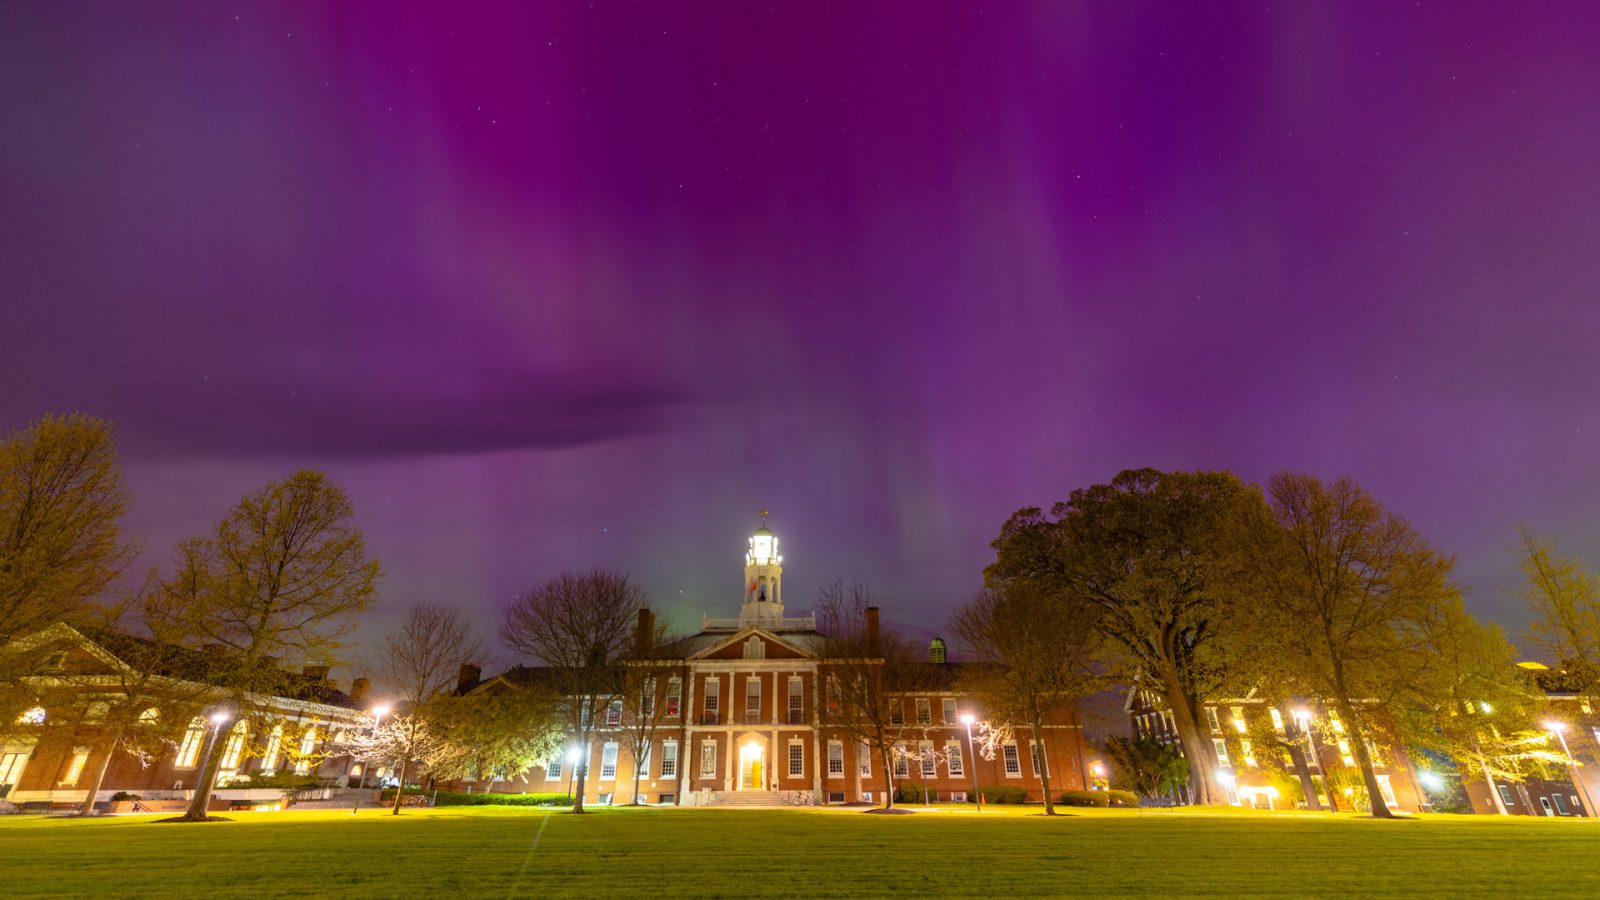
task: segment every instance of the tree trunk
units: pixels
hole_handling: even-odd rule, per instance
[[[1038,774],[1043,792],[1045,815],[1050,816],[1056,815],[1049,777],[1049,763],[1040,720],[1036,720],[1029,724],[1033,731],[1033,742],[1040,765]]]
[[[575,791],[572,811],[577,814],[584,814],[583,803],[587,773],[587,764],[589,760],[588,731],[580,728],[578,736],[580,757],[576,764],[577,768],[577,773],[574,784]]]
[[[1309,811],[1320,811],[1322,807],[1318,793],[1307,762],[1304,747],[1297,744],[1291,747],[1291,753],[1306,799],[1306,806]]]
[[[1488,786],[1491,801],[1498,815],[1504,816],[1509,815],[1492,774],[1485,758],[1480,754],[1478,759],[1482,773]]]
[[[1362,730],[1342,689],[1337,704],[1349,736],[1353,751],[1368,793],[1370,812],[1374,818],[1395,818],[1385,802],[1371,762]]]
[[[894,769],[892,763],[892,750],[884,743],[880,741],[880,752],[884,762],[885,781],[886,785],[884,808],[888,809],[893,808],[895,788],[894,777]]]
[[[1163,698],[1172,713],[1180,744],[1190,763],[1190,777],[1195,805],[1212,805],[1226,803],[1225,794],[1216,786],[1215,773],[1217,766],[1214,748],[1207,737],[1201,734],[1195,707],[1188,694],[1179,683],[1175,672],[1163,674]]]
[[[208,807],[212,789],[212,785],[216,778],[217,766],[226,742],[222,740],[223,726],[212,724],[208,743],[203,753],[194,796],[186,813],[180,818],[187,821],[204,821],[208,818]]]
[[[401,763],[398,774],[398,781],[396,791],[396,795],[391,813],[393,815],[399,815],[401,804],[403,799],[407,773],[409,769],[409,757],[403,757]]]
[[[113,733],[101,741],[101,757],[92,774],[86,789],[85,797],[78,810],[78,816],[93,816],[95,799],[118,743],[124,731],[124,726],[117,726]]]

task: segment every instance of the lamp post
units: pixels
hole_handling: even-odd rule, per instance
[[[386,705],[380,705],[372,708],[373,724],[369,733],[375,736],[377,731],[381,724],[381,719],[390,712],[390,707]],[[368,773],[371,766],[370,760],[364,760],[360,788],[365,789]]]
[[[572,797],[572,789],[573,771],[580,757],[580,750],[576,747],[571,747],[566,754],[566,759],[568,764],[567,781],[567,795],[569,802]]]
[[[1565,739],[1564,734],[1568,724],[1560,721],[1546,721],[1544,726],[1558,737],[1568,761],[1570,775],[1582,798],[1587,816],[1594,817],[1598,814],[1591,799],[1586,785],[1579,774],[1576,762]]]
[[[974,791],[979,812],[983,812],[983,799],[978,780],[975,751],[973,747],[972,728],[975,718],[971,713],[965,713],[960,716],[961,723],[965,726],[970,764],[972,768],[972,776]]]

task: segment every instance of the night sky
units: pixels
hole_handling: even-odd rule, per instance
[[[889,619],[934,630],[975,587],[1004,517],[1132,467],[1227,468],[1258,482],[1280,468],[1355,478],[1454,555],[1471,608],[1520,628],[1513,525],[1526,520],[1600,566],[1600,4],[1566,3],[740,4],[282,4],[10,3],[0,21],[0,426],[9,431],[48,411],[83,411],[116,419],[134,500],[128,523],[154,562],[265,481],[314,465],[345,485],[387,578],[375,635],[412,599],[442,598],[493,620],[516,592],[565,568],[623,567],[683,626],[737,610],[744,539],[765,507],[784,545],[789,613],[805,612],[823,582],[860,579],[879,589]]]

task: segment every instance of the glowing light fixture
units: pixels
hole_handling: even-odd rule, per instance
[[[975,718],[971,713],[967,713],[960,715],[959,720],[961,724],[969,727],[975,722]]]
[[[1419,773],[1419,777],[1424,786],[1431,790],[1438,790],[1443,787],[1444,783],[1443,779],[1437,773],[1430,771],[1423,771]]]
[[[1559,721],[1545,721],[1542,725],[1549,731],[1558,733],[1563,732],[1567,729],[1567,723]]]

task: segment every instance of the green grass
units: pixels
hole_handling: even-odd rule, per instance
[[[0,819],[1,892],[9,896],[83,895],[122,896],[659,896],[1062,895],[1431,895],[1600,896],[1600,823],[1593,820],[1437,816],[1390,822],[1320,814],[1073,809],[1071,815],[1049,820],[1032,809],[925,811],[903,816],[866,815],[854,810],[607,809],[583,816],[537,809],[468,807],[408,811],[397,818],[373,812],[236,813],[231,824],[157,824],[142,816],[80,821],[23,817]]]

